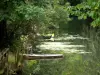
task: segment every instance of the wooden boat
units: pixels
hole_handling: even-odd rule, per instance
[[[26,60],[30,60],[43,59],[54,59],[63,58],[63,54],[22,54],[22,55],[25,61]]]

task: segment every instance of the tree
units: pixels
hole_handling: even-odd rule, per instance
[[[62,23],[63,21],[66,24],[69,19],[69,14],[65,12],[67,12],[68,11],[64,8],[67,6],[61,5],[60,4],[59,0],[1,0],[0,5],[0,42],[1,40],[0,45],[0,51],[6,48],[10,48],[9,50],[13,52],[14,55],[15,53],[16,65],[17,67],[18,63],[19,59],[20,61],[19,57],[19,53],[23,52],[23,50],[24,50],[22,46],[23,46],[23,42],[24,42],[21,38],[23,35],[25,39],[26,35],[28,39],[27,41],[33,45],[36,44],[37,39],[36,36],[37,38],[37,33],[43,33],[41,32],[47,28],[47,27],[52,25],[56,26]]]
[[[86,0],[88,1],[83,1],[82,3],[75,5],[77,6],[72,7],[72,12],[71,13],[77,16],[78,16],[79,19],[87,19],[88,17],[92,18],[92,23],[90,24],[94,27],[99,26],[99,20],[100,22],[99,18],[99,14],[100,2],[99,0],[98,1],[92,0]]]

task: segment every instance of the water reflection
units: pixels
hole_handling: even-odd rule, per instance
[[[42,50],[52,50],[56,51],[57,50],[61,50],[65,52],[66,53],[78,53],[82,54],[86,53],[90,53],[92,52],[87,52],[83,49],[85,49],[85,47],[82,42],[83,41],[89,40],[87,39],[89,38],[85,38],[78,35],[71,35],[65,34],[60,37],[55,38],[55,41],[53,42],[48,41],[44,42],[43,41],[40,45],[36,46]],[[66,40],[67,40],[67,41],[66,42]]]

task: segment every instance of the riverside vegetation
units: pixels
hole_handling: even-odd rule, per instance
[[[100,65],[99,46],[100,40],[99,42],[100,35],[99,31],[100,15],[99,13],[100,9],[100,0],[97,1],[93,0],[1,0],[0,5],[0,75],[100,75]],[[48,50],[43,51],[36,46],[41,44],[40,39],[40,37],[43,33],[43,35],[51,33],[51,34],[54,33],[56,37],[62,34],[59,33],[64,33],[63,30],[68,30],[69,26],[68,23],[75,19],[76,17],[78,20],[82,20],[85,24],[81,23],[81,26],[78,32],[81,32],[82,37],[88,38],[88,40],[82,41],[80,42],[86,47],[84,48],[86,52],[92,52],[89,54],[85,53],[87,54],[71,53],[65,53],[65,51],[61,50],[58,51]],[[40,54],[47,53],[59,53],[64,54],[64,58],[63,59],[49,60],[34,60],[26,61],[19,55],[24,53],[42,53]],[[74,24],[72,28],[77,27]],[[77,44],[79,43],[74,43]]]

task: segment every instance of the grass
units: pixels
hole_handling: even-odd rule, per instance
[[[11,63],[15,63],[15,56],[13,54],[9,54],[8,58],[8,62]]]

